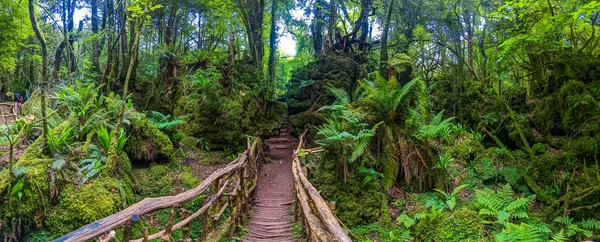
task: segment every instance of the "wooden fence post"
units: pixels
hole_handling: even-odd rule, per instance
[[[184,242],[190,242],[192,241],[191,236],[191,227],[190,223],[187,223],[182,229],[182,235],[183,233],[182,240]],[[182,217],[186,217],[190,216],[190,212],[187,209],[183,208],[182,209]]]
[[[174,224],[174,220],[177,212],[178,204],[175,204],[171,209],[170,215],[163,236],[161,236],[160,240],[163,242],[167,242],[171,241],[172,235],[171,237],[172,229]]]

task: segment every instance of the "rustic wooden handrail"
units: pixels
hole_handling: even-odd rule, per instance
[[[327,241],[350,242],[353,241],[342,227],[335,216],[333,212],[319,193],[308,180],[302,168],[298,153],[304,148],[305,136],[308,130],[305,130],[300,137],[299,144],[296,150],[294,150],[292,166],[299,206],[302,211],[303,219],[308,230],[308,237],[310,241]],[[313,149],[311,153],[323,151],[319,149]]]
[[[172,231],[179,229],[187,230],[185,240],[189,240],[189,223],[204,213],[209,213],[204,217],[217,220],[227,207],[235,210],[235,221],[230,229],[235,229],[242,221],[243,212],[248,210],[241,207],[248,206],[248,194],[254,189],[246,187],[244,174],[253,175],[255,184],[256,172],[258,168],[257,160],[261,153],[256,151],[256,146],[261,140],[257,137],[254,143],[248,142],[249,147],[232,162],[209,175],[200,185],[192,189],[176,195],[154,198],[147,198],[121,211],[102,219],[93,222],[55,240],[56,241],[85,241],[108,235],[114,236],[114,229],[124,225],[124,232],[130,230],[131,222],[134,217],[139,217],[162,209],[171,208],[173,214],[183,204],[203,194],[211,186],[215,186],[216,191],[202,207],[192,214],[185,209],[186,218],[176,223],[172,215],[165,229],[157,233],[149,235],[145,227],[143,238],[131,240],[125,238],[131,242],[141,242],[159,238],[163,241],[169,241]],[[231,179],[237,179],[237,184],[233,185],[232,191],[226,196],[228,201],[221,207],[219,202]],[[211,215],[208,208],[216,204],[215,213]],[[203,232],[210,233],[212,226]],[[235,199],[236,203],[229,202]]]

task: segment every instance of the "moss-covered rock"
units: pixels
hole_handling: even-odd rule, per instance
[[[305,111],[312,107],[317,109],[332,102],[334,99],[327,89],[330,85],[350,92],[354,87],[358,74],[357,63],[351,56],[341,55],[322,55],[316,60],[308,64],[294,73],[287,87],[286,100],[288,104],[288,109],[290,114],[294,114]]]
[[[132,160],[146,163],[164,160],[168,160],[173,152],[173,145],[169,137],[153,125],[149,123],[147,119],[142,118],[138,119],[134,119],[128,129],[130,136],[125,145],[124,150]]]
[[[67,186],[61,195],[58,206],[54,207],[48,216],[47,223],[48,228],[53,235],[58,236],[63,235],[76,229],[84,225],[105,217],[110,215],[122,209],[122,201],[116,181],[110,178],[105,178],[101,179],[95,179],[89,183],[77,186]]]

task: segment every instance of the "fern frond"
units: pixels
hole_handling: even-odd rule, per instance
[[[582,226],[583,229],[590,230],[600,230],[600,220],[596,220],[596,219],[591,218],[589,219],[585,219],[581,222]]]
[[[552,235],[552,242],[566,242],[568,239],[569,238],[565,235],[564,230],[561,229],[559,232]]]

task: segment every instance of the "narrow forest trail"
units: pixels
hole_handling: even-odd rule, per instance
[[[259,174],[257,186],[253,199],[254,203],[253,208],[247,228],[248,232],[244,241],[253,242],[266,242],[295,241],[294,237],[292,207],[295,195],[294,182],[292,171],[292,160],[293,150],[296,148],[298,140],[289,134],[291,129],[289,119],[285,118],[281,128],[279,137],[274,137],[266,140],[269,146],[271,162],[263,166]]]

